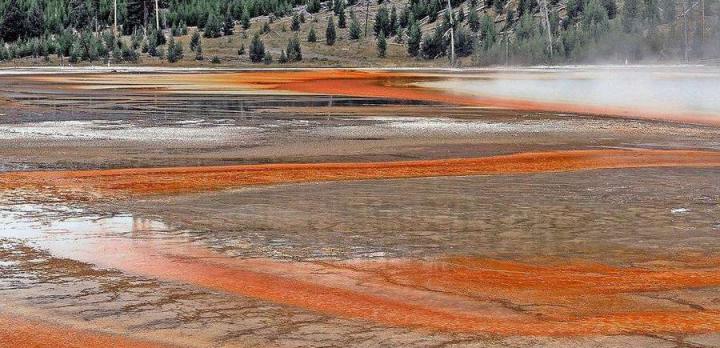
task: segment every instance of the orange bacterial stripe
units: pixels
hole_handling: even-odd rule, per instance
[[[361,97],[382,98],[434,102],[447,104],[508,109],[515,110],[559,112],[658,120],[718,126],[720,122],[719,116],[699,113],[671,111],[645,108],[619,107],[553,102],[535,101],[518,98],[462,95],[438,89],[412,86],[404,83],[422,80],[422,76],[382,74],[367,74],[363,79],[356,76],[345,78],[339,78],[335,76],[287,82],[278,84],[276,89],[307,93]]]
[[[187,167],[73,171],[23,172],[0,174],[0,188],[75,189],[115,193],[147,194],[191,192],[253,185],[329,181],[449,176],[482,175],[553,172],[599,169],[655,167],[720,167],[720,152],[704,151],[658,150],[577,150],[572,151],[525,153],[489,157],[437,160],[363,163],[340,163],[284,164]]]
[[[200,73],[178,74],[159,73],[147,74],[80,74],[64,76],[44,75],[34,75],[16,78],[39,82],[51,82],[44,88],[77,89],[113,89],[132,88],[138,91],[148,89],[155,93],[162,91],[169,93],[202,93],[230,95],[241,92],[263,91],[267,93],[272,90],[284,93],[303,93],[420,101],[457,105],[533,111],[545,111],[647,119],[720,126],[720,117],[710,114],[678,110],[578,104],[573,103],[536,101],[519,98],[465,95],[442,89],[416,86],[411,83],[452,77],[453,75],[411,72],[329,70],[310,70],[306,71],[253,71],[233,73]]]
[[[620,267],[567,260],[561,264],[542,262],[528,263],[470,258],[453,258],[421,261],[403,260],[359,261],[314,263],[310,262],[282,262],[265,259],[241,260],[231,259],[191,245],[166,244],[161,241],[136,240],[128,241],[113,239],[89,247],[86,254],[73,256],[101,266],[117,268],[129,273],[191,284],[201,287],[297,307],[337,317],[366,320],[386,325],[425,329],[435,331],[521,335],[566,336],[604,334],[714,332],[720,330],[720,311],[687,306],[663,300],[652,300],[653,296],[669,290],[674,298],[679,291],[720,286],[720,275],[716,260],[698,260],[693,269],[677,266],[673,268],[654,268]]]

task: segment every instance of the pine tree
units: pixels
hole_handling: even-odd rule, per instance
[[[408,51],[409,55],[413,57],[417,57],[419,53],[420,49],[420,44],[422,40],[422,34],[418,25],[414,20],[409,28],[407,41],[408,45]]]
[[[479,17],[475,8],[473,8],[475,7],[471,8],[468,17],[468,25],[472,32],[478,32],[480,28],[480,22]]]
[[[151,0],[127,0],[126,4],[127,14],[125,18],[125,23],[123,26],[124,33],[130,33],[137,28],[143,27],[147,27],[148,21],[150,15],[149,10],[154,7],[154,1],[151,5]],[[84,7],[85,0],[72,0],[71,3],[72,8],[76,7],[75,3]]]
[[[376,48],[377,46],[378,57],[383,58],[386,56],[387,43],[386,40],[385,33],[381,32],[377,39]]]
[[[346,28],[346,18],[344,10],[342,12],[341,10],[338,16],[338,27],[341,28]]]
[[[329,19],[328,24],[326,30],[326,44],[331,46],[334,45],[336,38],[336,34],[334,22],[332,15]]]
[[[43,13],[42,9],[38,3],[34,3],[33,7],[31,8],[29,13],[27,17],[27,22],[24,26],[26,29],[26,35],[30,37],[38,37],[43,35],[45,27],[45,22]]]
[[[16,0],[10,0],[6,6],[4,15],[0,27],[0,38],[8,42],[13,42],[23,36],[25,20],[25,13],[20,8]]]
[[[313,25],[310,29],[310,30],[307,37],[307,41],[313,43],[317,41],[316,31],[315,30]]]
[[[391,12],[388,29],[390,30],[386,33],[386,35],[391,36],[395,35],[397,31],[398,24],[397,11],[395,6],[393,5]]]
[[[386,7],[381,7],[376,14],[375,18],[375,22],[373,28],[376,37],[382,32],[385,32],[386,34],[390,34],[390,17],[388,11]]]
[[[336,16],[340,16],[340,13],[344,12],[345,8],[345,4],[344,0],[336,0],[334,4],[334,8],[333,9],[334,13]]]
[[[296,32],[300,30],[300,18],[298,14],[294,14],[292,18],[291,29],[291,30]]]
[[[204,60],[203,54],[202,51],[202,47],[199,43],[195,50],[196,55],[195,56],[195,60],[200,61]]]
[[[265,54],[265,49],[264,44],[261,39],[259,33],[255,33],[251,42],[249,52],[249,56],[251,61],[256,63],[261,62]]]
[[[196,50],[201,44],[201,37],[199,33],[199,31],[195,31],[191,37],[190,46],[191,51],[196,51]]]
[[[147,37],[148,54],[151,56],[155,57],[159,56],[157,35],[153,33],[149,33]],[[113,44],[110,46],[114,46],[115,39],[114,41],[113,39]]]
[[[359,39],[362,33],[362,29],[361,29],[354,12],[351,12],[351,19],[349,31],[349,37],[351,40],[355,40]]]
[[[630,33],[639,30],[638,26],[638,22],[640,18],[640,0],[625,0],[622,12],[622,24],[625,32]]]
[[[183,50],[182,43],[178,41],[175,41],[175,38],[171,36],[170,40],[168,41],[167,48],[167,58],[169,63],[174,63],[183,58]]]
[[[306,10],[310,13],[316,13],[320,11],[321,5],[320,0],[308,0],[307,7],[306,5]]]
[[[211,13],[208,18],[205,26],[203,35],[207,38],[218,38],[221,34],[221,25],[217,17],[214,13]]]
[[[410,11],[408,6],[405,6],[403,9],[399,18],[399,23],[398,23],[401,28],[407,28],[409,24],[410,18]]]
[[[234,30],[235,23],[232,16],[230,9],[228,8],[225,18],[223,26],[223,31],[224,35],[228,36],[233,34]]]
[[[300,42],[296,34],[294,37],[289,39],[286,50],[287,54],[287,61],[291,62],[302,61],[302,56]]]
[[[238,50],[238,55],[240,55],[240,56],[245,54],[245,48],[244,43],[241,43],[241,45],[239,49]]]
[[[247,30],[250,26],[250,17],[248,13],[244,11],[241,20],[241,24],[243,29]]]
[[[70,22],[73,27],[78,30],[89,26],[91,21],[90,17],[90,13],[86,3],[84,0],[71,0],[69,5],[70,15]]]

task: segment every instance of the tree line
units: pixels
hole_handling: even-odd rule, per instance
[[[453,48],[457,57],[471,57],[469,63],[477,65],[512,64],[551,64],[597,62],[635,62],[649,59],[668,60],[696,59],[720,56],[720,0],[704,0],[704,10],[697,7],[687,10],[674,0],[568,0],[546,0],[548,17],[546,24],[538,0],[450,0],[451,11],[447,10],[447,0],[413,0],[400,4],[385,3],[381,0],[372,0],[380,5],[369,27],[376,41],[377,56],[387,56],[388,40],[404,45],[409,59],[433,60],[448,57]],[[291,16],[290,30],[298,32],[306,14],[327,10],[329,15],[325,31],[325,44],[333,46],[343,28],[349,40],[358,40],[367,35],[354,11],[365,4],[352,0],[159,0],[157,12],[155,0],[117,0],[117,15],[112,0],[0,0],[0,60],[22,57],[47,57],[54,54],[71,61],[94,60],[138,61],[138,52],[175,61],[183,56],[182,47],[171,37],[188,33],[188,26],[197,26],[208,39],[232,34],[236,23],[246,30],[252,18],[268,15],[270,19],[253,37],[248,55],[254,63],[273,61],[264,49],[261,35],[269,31],[269,23],[274,18]],[[295,35],[277,59],[281,62],[301,61],[299,36]],[[306,37],[307,42],[318,41],[316,30],[312,25]],[[196,59],[203,59],[202,46],[191,44]],[[156,22],[163,29],[170,29],[170,38],[156,29]],[[113,33],[116,14],[119,33]],[[125,41],[118,38],[121,33],[131,38]],[[706,15],[700,21],[696,15],[701,11]]]

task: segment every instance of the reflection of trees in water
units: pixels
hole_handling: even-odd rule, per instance
[[[133,216],[133,220],[132,224],[131,233],[147,232],[152,231],[153,223],[153,221],[149,219],[135,216]]]

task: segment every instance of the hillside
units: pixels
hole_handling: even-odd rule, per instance
[[[452,25],[457,58],[456,66],[599,63],[706,62],[720,56],[720,1],[714,0],[681,3],[669,0],[517,0],[453,1],[453,25],[447,10],[447,3],[439,0],[393,0],[347,3],[342,0],[329,1],[269,0],[199,1],[195,0],[158,2],[159,21],[154,19],[154,2],[149,0],[118,1],[118,39],[112,36],[114,19],[111,1],[0,0],[0,60],[2,65],[121,64],[204,66],[251,66],[261,64],[296,66],[351,66],[374,67],[412,66],[445,67],[450,65],[450,29]],[[331,18],[335,33],[334,43],[329,46],[326,33]],[[197,32],[200,39],[201,54],[195,52],[191,37]],[[385,37],[385,51],[381,52],[380,36]],[[316,42],[308,41],[311,30],[315,32]],[[162,36],[152,31],[159,22]],[[295,37],[297,41],[292,48],[287,44]],[[258,52],[257,42],[262,42],[263,52]],[[251,60],[251,52],[256,52],[256,63]],[[352,39],[353,26],[358,39]],[[252,42],[257,33],[255,51]],[[171,40],[177,44],[171,46],[165,42]],[[301,58],[295,52],[298,45]]]

